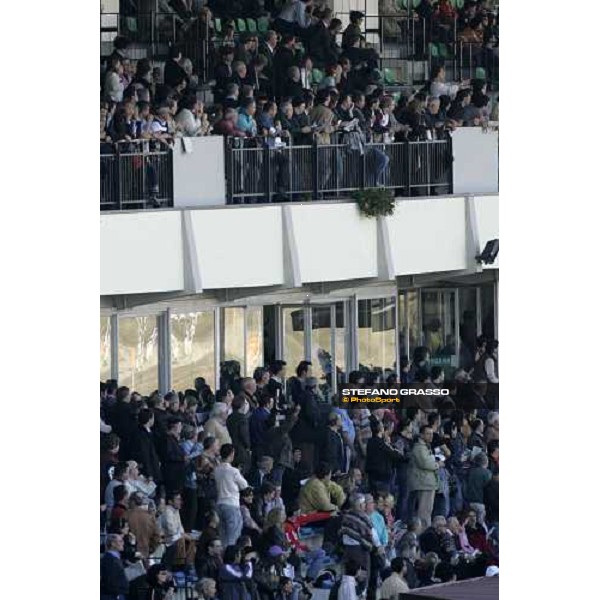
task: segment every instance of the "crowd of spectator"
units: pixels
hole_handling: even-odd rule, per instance
[[[357,371],[348,374],[349,385],[388,383],[413,387],[448,387],[450,396],[412,396],[414,402],[381,409],[342,407],[337,397],[324,402],[310,362],[302,361],[288,378],[284,360],[256,370],[253,377],[239,377],[226,364],[216,394],[200,376],[189,390],[144,396],[112,380],[100,383],[101,429],[100,490],[101,528],[101,600],[163,599],[173,597],[175,587],[194,585],[199,598],[229,600],[304,600],[327,587],[332,600],[396,599],[399,593],[436,583],[498,573],[499,417],[497,399],[498,365],[497,342],[479,337],[472,366],[446,377],[439,367],[431,367],[427,348],[416,348],[414,360],[403,359],[400,374],[387,374]]]
[[[148,59],[132,60],[127,53],[128,40],[119,36],[115,41],[115,49],[103,65],[100,133],[102,142],[116,142],[140,139],[157,139],[169,142],[181,136],[223,135],[249,139],[268,145],[288,144],[331,143],[335,131],[347,138],[360,136],[363,142],[435,139],[458,127],[478,125],[497,120],[497,105],[487,93],[485,79],[476,79],[449,84],[443,64],[433,65],[429,83],[420,89],[390,94],[383,83],[377,51],[366,42],[363,13],[353,11],[346,29],[326,5],[318,5],[312,0],[289,0],[282,6],[259,2],[215,2],[198,8],[196,1],[175,3],[191,42],[171,46],[164,68]],[[445,18],[459,23],[460,37],[481,44],[482,53],[497,53],[497,27],[484,2],[467,2],[460,15],[444,0],[435,7],[426,0],[416,9],[420,18],[432,19],[442,27]],[[233,24],[224,19],[220,37],[213,30],[213,9],[222,17],[268,13],[273,27],[264,33],[246,32],[236,35]],[[198,99],[199,76],[204,66],[197,49],[201,43],[211,57],[213,102],[209,107]]]

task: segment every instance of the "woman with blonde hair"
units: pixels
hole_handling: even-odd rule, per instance
[[[269,548],[273,546],[278,546],[286,550],[289,546],[284,531],[284,523],[286,519],[285,512],[280,508],[273,508],[267,515],[264,522],[263,531],[257,542],[257,548],[260,554],[266,558]]]

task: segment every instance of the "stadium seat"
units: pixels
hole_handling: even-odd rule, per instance
[[[266,33],[269,29],[269,21],[268,17],[260,17],[257,21],[257,25],[259,33]]]
[[[324,72],[319,69],[313,68],[312,71],[311,83],[317,85],[323,80],[324,76]]]
[[[237,30],[239,33],[243,33],[246,32],[246,23],[244,19],[240,18],[238,18],[237,21]]]
[[[383,70],[384,82],[387,85],[397,85],[398,83],[396,80],[395,75],[393,70],[389,68],[384,68]]]
[[[433,43],[429,43],[429,49],[430,57],[433,58],[438,58],[439,56],[439,52],[437,44]]]
[[[449,54],[448,50],[445,44],[443,43],[439,43],[438,45],[438,49],[440,58],[447,58]]]
[[[222,31],[222,26],[221,19],[219,18],[215,18],[214,21],[215,27],[215,31],[220,34]]]
[[[477,67],[475,71],[475,79],[487,80],[487,76],[485,68],[481,67]]]
[[[247,18],[246,20],[247,30],[248,32],[255,33],[257,32],[257,25],[256,20],[251,18]]]

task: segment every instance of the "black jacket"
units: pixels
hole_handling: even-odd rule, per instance
[[[298,62],[295,55],[294,51],[286,47],[279,47],[277,50],[273,59],[273,73],[276,95],[279,95],[282,88],[287,78],[288,71],[291,66],[297,66]]]
[[[304,390],[297,398],[301,408],[299,415],[298,421],[292,431],[291,436],[295,443],[316,443],[318,440],[319,410],[316,396],[307,390]]]
[[[484,501],[486,509],[487,520],[492,523],[496,523],[499,522],[499,482],[492,478],[484,488]]]
[[[323,437],[323,444],[320,450],[320,460],[327,463],[331,468],[333,473],[338,471],[343,472],[345,471],[345,461],[344,446],[342,438],[340,434],[327,427],[327,428]]]
[[[395,467],[402,459],[401,453],[385,442],[383,438],[373,436],[368,440],[367,445],[365,471],[371,479],[378,481],[390,481]]]
[[[109,414],[109,419],[114,432],[120,437],[120,447],[119,456],[120,460],[129,460],[131,457],[130,449],[131,441],[137,425],[136,419],[131,404],[119,401],[114,406],[112,410]]]
[[[248,416],[238,411],[232,413],[227,419],[226,423],[228,431],[231,437],[235,452],[235,458],[236,466],[240,466],[243,473],[247,473],[251,463],[251,449]]]
[[[338,57],[332,46],[332,37],[326,25],[321,21],[310,30],[308,39],[309,53],[312,58],[315,65],[320,68],[337,63]]]
[[[112,597],[116,598],[120,594],[124,595],[128,593],[129,587],[128,581],[125,574],[124,568],[121,561],[111,554],[107,553],[101,558],[100,565],[100,589],[101,597],[111,598]]]
[[[264,68],[263,72],[267,77],[271,78],[273,75],[273,65],[274,57],[275,53],[271,51],[265,42],[262,42],[259,47],[258,53],[264,56],[267,60],[267,64]]]
[[[178,63],[171,59],[166,61],[164,71],[164,83],[172,88],[179,84],[182,79],[189,83],[189,77],[185,71]]]
[[[141,464],[140,472],[147,477],[151,477],[157,482],[161,482],[161,467],[159,457],[155,445],[155,440],[154,435],[142,426],[138,426],[132,441],[131,454],[134,460]]]
[[[166,439],[165,456],[165,460],[163,466],[163,478],[167,491],[182,490],[184,486],[186,471],[185,454],[178,441],[173,435],[167,435]]]

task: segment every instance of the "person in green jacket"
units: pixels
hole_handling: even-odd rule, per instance
[[[313,477],[301,488],[299,498],[299,506],[301,514],[307,514],[315,512],[335,512],[342,506],[345,501],[346,496],[341,487],[337,484],[331,481],[331,467],[323,462],[318,467]]]
[[[409,492],[416,492],[418,506],[416,515],[425,522],[426,527],[430,527],[436,491],[439,487],[439,465],[434,456],[431,449],[431,444],[433,437],[433,431],[431,427],[425,425],[420,428],[420,435],[418,440],[414,445],[411,453],[408,471],[407,483]]]

